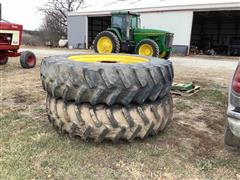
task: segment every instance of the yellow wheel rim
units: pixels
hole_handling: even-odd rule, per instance
[[[71,60],[79,62],[92,63],[113,63],[128,64],[141,63],[150,61],[148,59],[141,57],[132,56],[120,55],[116,55],[108,54],[110,55],[105,54],[103,55],[99,55],[95,54],[97,55],[77,55],[69,56],[68,58]]]
[[[159,56],[160,58],[164,58],[166,56],[166,52],[164,50]]]
[[[144,56],[153,56],[153,49],[151,45],[147,44],[144,44],[140,46],[138,54]]]
[[[111,39],[109,37],[105,36],[104,36],[100,38],[97,43],[97,49],[99,53],[111,53],[113,49],[113,45]]]

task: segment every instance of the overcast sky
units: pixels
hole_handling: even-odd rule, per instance
[[[43,14],[40,12],[38,12],[37,7],[39,7],[43,5],[46,0],[0,0],[0,2],[2,5],[2,17],[3,19],[13,23],[16,23],[24,25],[24,29],[33,30],[38,28],[42,20]]]
[[[38,28],[42,21],[43,15],[42,13],[37,10],[37,7],[41,7],[48,0],[0,0],[0,2],[2,5],[2,17],[3,19],[13,23],[16,23],[24,25],[24,29],[30,30],[34,30]],[[91,2],[92,3],[100,0],[86,0],[87,3]],[[107,0],[101,0],[104,1],[109,1]]]

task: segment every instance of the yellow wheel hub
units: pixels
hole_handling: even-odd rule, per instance
[[[104,36],[100,38],[97,43],[97,49],[99,53],[111,53],[113,49],[113,45],[111,39],[109,37],[105,36]]]
[[[69,59],[75,61],[79,62],[92,63],[113,63],[128,64],[139,63],[148,62],[149,60],[145,58],[141,57],[132,56],[120,55],[116,55],[108,54],[110,55],[105,54],[107,55],[74,55],[69,57]]]
[[[151,45],[147,44],[142,44],[144,45],[141,45],[139,49],[138,54],[144,56],[153,56],[153,49]]]

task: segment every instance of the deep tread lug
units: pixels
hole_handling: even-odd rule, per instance
[[[148,130],[143,138],[144,139],[150,135],[153,131],[154,126],[155,126],[154,122],[152,122]]]
[[[122,107],[122,112],[127,121],[130,128],[134,127],[135,123],[134,125],[134,120],[131,116],[127,109],[124,107]]]
[[[119,126],[118,123],[112,113],[112,111],[107,108],[105,108],[106,113],[113,128],[117,128]]]
[[[103,69],[100,69],[99,72],[104,82],[107,87],[108,88],[112,88],[113,86],[108,77],[108,76]]]
[[[83,100],[84,95],[87,91],[87,87],[86,87],[82,85],[77,92],[76,100],[77,102],[81,102],[82,98]]]
[[[117,71],[120,78],[120,79],[124,85],[124,87],[128,89],[129,87],[130,89],[131,83],[130,82],[125,76],[122,70],[123,69],[119,69],[115,70]]]
[[[140,107],[137,107],[137,110],[142,119],[144,123],[144,125],[145,125],[149,124],[149,120],[145,114],[142,108],[143,107],[138,106]]]
[[[102,142],[105,138],[105,137],[108,133],[109,132],[108,128],[104,128],[100,133],[100,135],[96,138],[95,142],[99,142],[98,143]]]
[[[133,132],[131,136],[128,140],[130,142],[134,140],[138,135],[139,132],[141,131],[142,127],[143,126],[139,125],[133,129],[131,129]]]
[[[94,106],[93,108],[91,107],[89,107],[89,111],[92,119],[96,127],[98,128],[102,126],[102,124],[99,120],[95,112]]]
[[[92,105],[96,105],[97,104],[99,99],[104,92],[104,90],[99,88],[95,90],[91,98],[90,104],[91,103]]]

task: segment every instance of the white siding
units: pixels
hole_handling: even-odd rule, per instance
[[[199,10],[222,9],[227,10],[240,9],[240,0],[234,0],[197,0],[86,0],[85,4],[77,11],[69,13],[72,15],[101,15],[103,14],[108,15],[113,11],[122,11],[122,10],[142,13],[143,12],[176,11],[180,10],[183,11],[189,11],[193,10],[197,11]]]
[[[86,48],[87,46],[88,28],[88,21],[87,16],[68,16],[68,33],[69,47],[71,46],[74,48]]]
[[[193,11],[175,11],[171,12],[166,12],[146,13],[141,13],[141,19],[142,27],[147,28],[159,29],[168,31],[174,33],[174,40],[173,44],[176,45],[181,45],[188,46],[190,45],[193,16]]]

